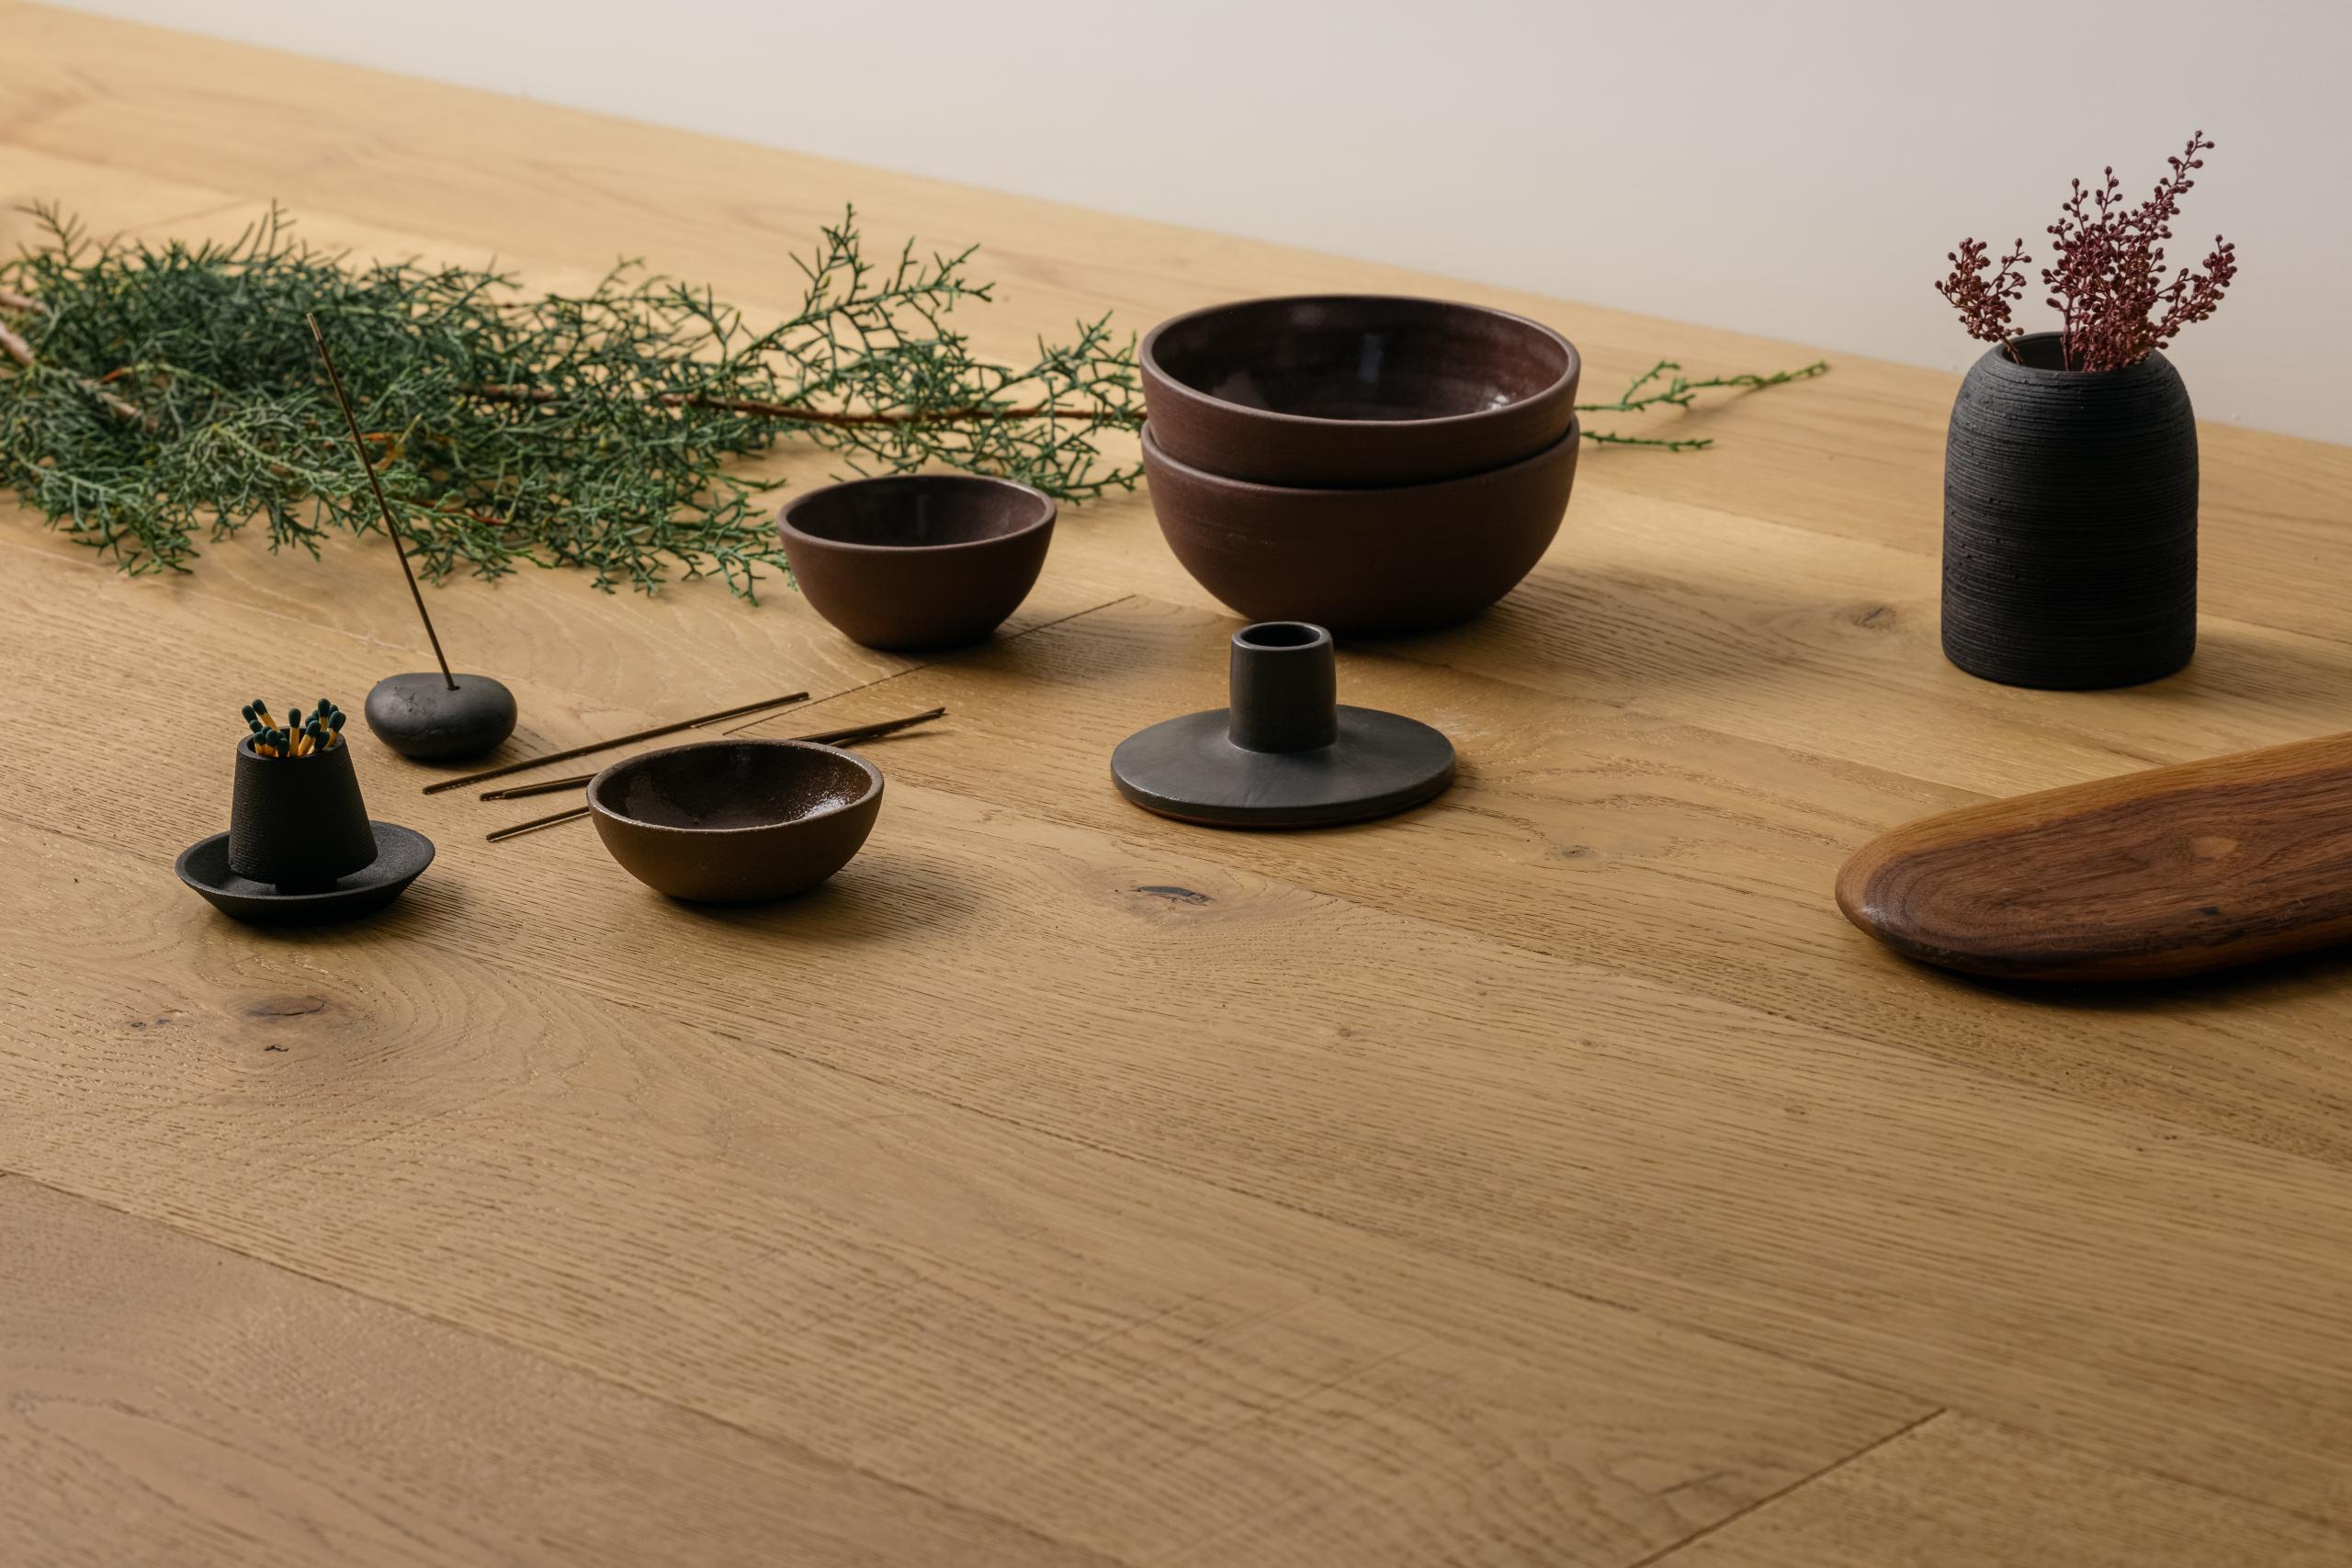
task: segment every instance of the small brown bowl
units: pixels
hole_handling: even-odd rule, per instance
[[[785,506],[778,520],[782,545],[801,592],[828,621],[860,644],[885,650],[912,651],[968,644],[985,637],[1017,608],[1036,581],[1051,541],[1057,504],[1039,491],[1007,480],[964,474],[914,474],[853,480],[808,491]]]
[[[1498,468],[1553,446],[1572,421],[1581,364],[1576,347],[1558,333],[1525,318],[1476,305],[1374,295],[1268,298],[1213,307],[1163,321],[1142,340],[1140,364],[1149,424],[1164,455],[1203,471],[1259,483],[1317,488],[1375,487],[1421,483]]]
[[[1555,536],[1570,495],[1582,435],[1574,419],[1551,446],[1504,468],[1433,483],[1374,490],[1264,486],[1208,473],[1172,458],[1158,443],[1156,420],[1145,425],[1142,446],[1152,506],[1171,550],[1194,579],[1227,604],[1251,621],[1296,620],[1317,624],[1345,636],[1394,636],[1435,629],[1467,618],[1507,594],[1534,566]]]
[[[615,762],[591,780],[585,796],[604,846],[626,870],[650,887],[682,900],[735,903],[763,901],[803,892],[832,875],[856,854],[875,824],[883,793],[883,776],[869,761],[849,751],[816,743],[772,739],[719,739],[654,750]]]

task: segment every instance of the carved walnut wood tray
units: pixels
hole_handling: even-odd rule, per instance
[[[2025,980],[2123,980],[2172,976],[2233,966],[2352,941],[2352,735],[2339,735],[1983,804],[1905,825],[1873,840],[1842,867],[1836,888],[1839,906],[1856,925],[1906,955],[1964,972]]]

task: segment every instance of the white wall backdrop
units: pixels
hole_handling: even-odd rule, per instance
[[[2111,162],[2136,197],[2196,128],[2220,141],[2188,206],[2177,258],[2194,260],[2217,231],[2239,243],[2240,281],[2214,321],[2188,330],[2175,352],[2205,417],[2352,442],[2352,112],[2341,73],[2352,51],[2352,5],[2341,0],[1978,0],[1930,6],[1917,0],[1363,0],[1354,6],[1234,0],[1154,6],[1114,0],[900,0],[886,5],[762,0],[405,0],[394,6],[314,0],[67,0],[82,8],[871,164],[1936,367],[1959,367],[1976,353],[1929,286],[1959,236],[2038,241],[2070,178]]]

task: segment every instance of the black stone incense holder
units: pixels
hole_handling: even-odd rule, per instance
[[[1334,643],[1326,628],[1302,622],[1264,622],[1243,627],[1230,641],[1230,706],[1169,719],[1129,737],[1113,753],[1112,777],[1124,796],[1146,809],[1181,820],[1216,827],[1277,829],[1333,825],[1385,816],[1425,802],[1444,790],[1454,775],[1454,751],[1445,736],[1425,724],[1390,713],[1337,704]]]
[[[438,671],[396,674],[379,682],[369,692],[362,711],[370,729],[388,748],[409,759],[423,761],[456,761],[479,756],[497,747],[512,733],[517,719],[517,705],[510,690],[492,677],[469,673],[445,674]]]

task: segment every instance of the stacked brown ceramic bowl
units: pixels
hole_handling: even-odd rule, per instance
[[[1354,636],[1403,635],[1453,624],[1494,604],[1528,574],[1555,535],[1570,493],[1581,439],[1573,408],[1581,364],[1575,347],[1556,332],[1505,311],[1439,300],[1369,296],[1272,298],[1215,307],[1166,321],[1145,338],[1140,357],[1148,412],[1142,447],[1156,516],[1179,561],[1218,599],[1251,620],[1304,620]]]

